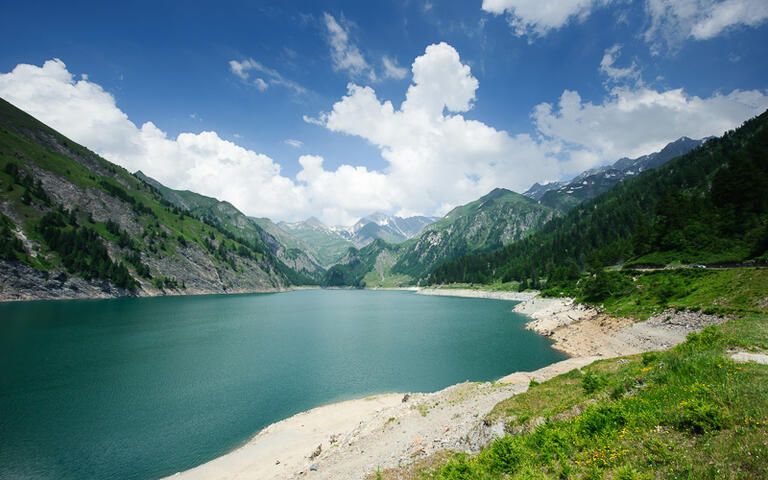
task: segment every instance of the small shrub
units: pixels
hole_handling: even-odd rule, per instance
[[[617,430],[627,424],[627,415],[620,404],[613,403],[608,405],[603,405],[586,410],[578,419],[577,430],[583,435],[595,436],[606,430]]]
[[[439,474],[441,479],[452,480],[473,480],[478,478],[478,474],[464,455],[459,455],[442,467]]]
[[[680,415],[677,421],[676,425],[679,429],[701,434],[722,429],[725,423],[726,416],[722,408],[711,402],[703,399],[696,398],[691,400],[682,402]]]
[[[642,480],[649,479],[652,477],[642,474],[630,465],[625,465],[618,468],[614,471],[614,476],[615,480]]]
[[[621,382],[614,384],[610,394],[610,396],[613,400],[617,400],[621,398],[624,394],[624,393],[628,391],[634,382],[634,380],[625,377]]]
[[[582,387],[587,394],[591,394],[599,390],[606,384],[606,380],[603,376],[594,374],[592,371],[588,371],[582,378],[582,382],[581,383]]]
[[[722,333],[714,326],[705,327],[699,334],[694,332],[689,334],[686,341],[685,346],[696,350],[702,350],[716,346],[722,343],[724,338]]]
[[[642,362],[644,366],[647,366],[654,362],[658,360],[660,356],[659,352],[645,352],[643,353],[642,354]]]
[[[512,472],[519,467],[525,457],[525,452],[515,437],[509,436],[505,436],[498,439],[491,444],[490,448],[483,453],[483,461],[489,465],[491,471],[501,473]]]

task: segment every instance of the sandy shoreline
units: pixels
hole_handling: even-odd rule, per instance
[[[416,293],[421,295],[442,296],[451,296],[469,298],[478,298],[515,301],[523,302],[533,300],[539,294],[536,292],[522,292],[500,291],[493,291],[476,289],[428,288],[416,289]]]
[[[495,437],[503,434],[503,422],[486,426],[482,420],[500,401],[527,390],[531,379],[541,382],[576,368],[581,368],[599,359],[668,348],[683,341],[688,333],[724,320],[698,314],[669,312],[637,324],[627,319],[613,319],[590,308],[574,304],[571,299],[540,299],[535,292],[497,292],[467,289],[418,289],[417,294],[521,301],[512,310],[532,318],[525,327],[554,340],[554,347],[574,357],[531,372],[514,372],[493,383],[461,383],[433,393],[400,394],[387,394],[322,406],[299,414],[269,426],[238,449],[190,470],[167,477],[175,479],[286,479],[303,478],[326,479],[363,479],[376,470],[406,465],[419,458],[443,450],[474,452],[480,449]]]

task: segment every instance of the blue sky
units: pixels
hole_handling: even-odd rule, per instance
[[[116,6],[103,2],[59,2],[14,4],[3,9],[4,48],[0,52],[0,95],[71,137],[132,171],[139,168],[173,188],[187,188],[230,201],[248,214],[291,220],[317,215],[329,223],[347,223],[374,210],[403,214],[441,214],[498,186],[524,191],[533,181],[565,179],[588,167],[654,151],[680,136],[718,135],[768,107],[768,6],[764,0],[611,0],[495,0],[475,1],[405,0],[386,2],[132,2]],[[411,70],[416,58],[421,58],[419,82]],[[403,105],[410,85],[414,87],[410,107]]]

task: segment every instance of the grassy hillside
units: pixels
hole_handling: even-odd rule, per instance
[[[443,218],[428,226],[416,240],[405,245],[397,262],[392,269],[394,273],[406,275],[416,280],[422,280],[438,265],[470,253],[491,251],[526,237],[539,229],[550,220],[558,216],[559,212],[539,204],[524,196],[505,189],[498,188],[474,202],[455,208]]]
[[[166,290],[200,292],[238,290],[279,287],[300,280],[294,272],[278,261],[264,243],[225,229],[170,204],[157,189],[56,132],[5,101],[0,100],[0,214],[3,241],[2,268],[12,268],[16,264],[31,268],[30,273],[39,272],[45,276],[66,272],[64,277],[59,276],[62,289],[69,274],[91,281],[107,281],[129,293],[156,293]],[[16,286],[2,285],[6,293]]]
[[[768,268],[686,269],[643,271],[631,270],[607,271],[583,275],[579,280],[568,286],[554,286],[544,291],[545,295],[574,297],[579,302],[594,305],[613,316],[628,316],[640,319],[645,319],[668,308],[679,310],[691,309],[719,315],[744,315],[758,313],[768,306]]]
[[[591,264],[607,265],[627,263],[656,265],[702,263],[736,263],[751,259],[764,260],[768,249],[768,111],[720,138],[710,140],[702,147],[618,185],[611,190],[573,209],[564,217],[553,220],[538,233],[504,248],[486,254],[466,256],[438,267],[429,278],[431,283],[467,282],[490,283],[495,281],[548,279],[551,284],[567,281]]]

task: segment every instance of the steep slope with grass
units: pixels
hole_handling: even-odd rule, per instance
[[[313,281],[318,281],[323,275],[325,271],[314,258],[307,254],[308,247],[281,230],[268,219],[257,219],[248,217],[228,202],[205,196],[189,191],[172,190],[139,171],[135,175],[157,189],[162,194],[164,199],[180,209],[188,211],[192,215],[231,233],[252,242],[264,243],[280,261],[293,270]]]
[[[501,188],[497,188],[474,202],[455,208],[443,218],[428,226],[422,234],[413,243],[406,245],[398,261],[393,267],[393,272],[410,276],[416,280],[421,280],[433,269],[442,263],[470,253],[490,251],[522,239],[536,231],[549,221],[559,216],[557,211],[541,205],[517,193]]]
[[[5,101],[0,99],[0,235],[3,247],[0,251],[0,299],[10,299],[236,292],[281,288],[303,279],[280,262],[263,242],[255,238],[249,239],[170,204],[157,189],[56,132]]]
[[[627,263],[642,265],[738,263],[751,260],[766,261],[768,246],[768,112],[746,122],[741,127],[659,167],[619,184],[611,190],[573,209],[563,218],[555,219],[536,234],[499,250],[485,254],[466,256],[438,267],[428,279],[433,283],[470,282],[491,283],[495,281],[548,279],[549,285],[572,281],[579,271],[591,266],[594,272],[603,265]]]

